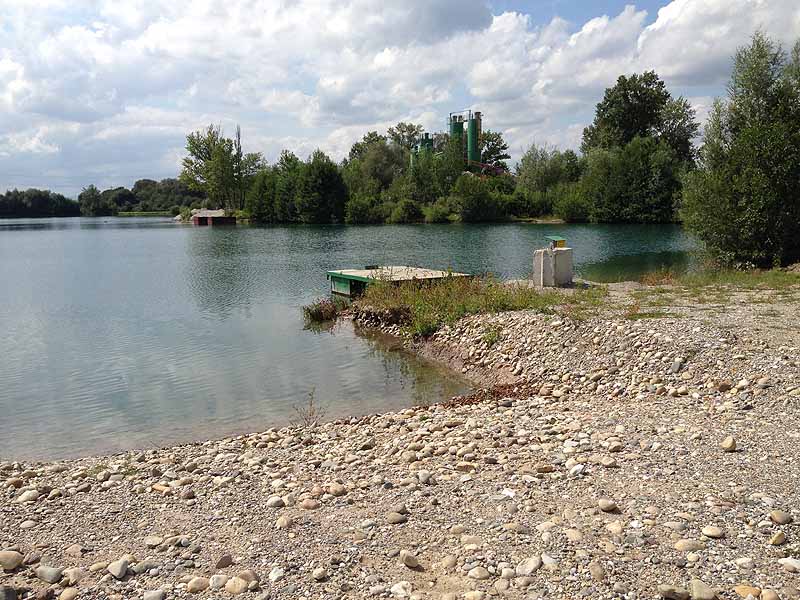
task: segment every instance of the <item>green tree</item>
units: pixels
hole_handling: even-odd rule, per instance
[[[193,132],[187,136],[186,147],[187,155],[182,162],[181,181],[194,190],[202,191],[208,198],[210,204],[232,211],[242,209],[244,202],[244,196],[255,174],[263,165],[263,159],[259,153],[244,154],[241,145],[241,133],[238,127],[235,139],[225,138],[221,126],[210,125],[204,130]]]
[[[594,122],[584,130],[581,150],[585,153],[595,148],[610,148],[624,146],[636,137],[646,137],[652,134],[654,129],[661,123],[661,113],[671,98],[664,83],[653,70],[640,74],[634,74],[629,77],[621,75],[614,86],[606,89],[602,101],[597,104]]]
[[[373,144],[387,141],[387,137],[379,134],[375,131],[371,131],[365,134],[361,140],[354,143],[350,150],[348,157],[350,161],[362,158],[365,151]]]
[[[504,208],[498,200],[500,196],[491,193],[482,179],[470,173],[463,173],[457,180],[453,187],[451,204],[457,208],[460,217],[463,222],[480,222],[501,220],[506,217]]]
[[[437,160],[429,151],[420,151],[415,158],[414,164],[410,171],[411,196],[414,201],[421,205],[425,205],[433,203],[441,194],[441,190],[437,176]]]
[[[681,214],[686,225],[722,263],[734,266],[772,266],[800,261],[800,91],[800,40],[796,43],[789,58],[781,47],[759,31],[753,37],[750,44],[736,52],[726,100],[716,100],[705,129],[704,143],[700,151],[699,168],[688,176],[684,188]]]
[[[252,220],[258,223],[273,223],[278,222],[276,211],[276,189],[277,175],[272,168],[266,167],[261,170],[255,175],[254,180],[247,194],[245,206]]]
[[[449,195],[456,181],[465,170],[465,162],[462,145],[456,140],[448,138],[444,149],[436,162],[436,172],[437,186],[440,193],[444,196]]]
[[[302,169],[296,201],[296,206],[300,220],[304,223],[340,223],[344,221],[345,206],[347,199],[347,189],[337,166],[331,159],[320,150],[316,150]]]
[[[500,133],[489,130],[481,131],[479,138],[479,148],[481,155],[481,162],[492,166],[506,173],[509,169],[506,161],[512,157],[508,154],[509,147]]]
[[[83,216],[107,216],[115,213],[115,207],[103,198],[97,187],[92,184],[84,188],[77,198],[80,204],[80,211]]]
[[[676,157],[671,147],[663,141],[652,137],[637,137],[622,148],[593,150],[589,155],[585,174],[581,181],[583,193],[590,207],[590,218],[596,222],[664,223],[674,221],[677,201],[679,196],[682,163]]]
[[[288,150],[283,150],[275,166],[276,178],[275,217],[277,222],[286,223],[294,222],[298,220],[295,202],[297,195],[302,171],[303,163],[298,157]]]
[[[571,150],[562,151],[545,145],[537,147],[534,143],[525,153],[516,167],[517,187],[526,193],[544,192],[560,183],[577,181],[581,176],[584,165],[575,152]]]
[[[398,124],[388,129],[388,135],[391,141],[406,152],[410,152],[417,142],[423,130],[421,125],[403,122],[399,122]]]

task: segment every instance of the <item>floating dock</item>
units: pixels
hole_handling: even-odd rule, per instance
[[[469,274],[407,266],[368,266],[363,269],[337,270],[327,272],[326,276],[331,282],[331,292],[337,295],[352,297],[361,294],[369,283],[376,281],[385,281],[397,284],[408,281],[433,281],[440,280],[450,277],[470,277]]]

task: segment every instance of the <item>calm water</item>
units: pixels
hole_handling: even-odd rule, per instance
[[[176,225],[165,219],[98,218],[0,221],[0,458],[51,458],[158,445],[257,429],[290,421],[297,406],[312,392],[331,418],[373,412],[444,399],[467,390],[464,382],[346,324],[325,332],[304,331],[300,306],[328,292],[325,270],[376,264],[413,264],[518,277],[529,275],[532,249],[544,245],[544,235],[562,234],[576,250],[577,271],[591,279],[617,279],[665,264],[680,264],[692,242],[676,227],[542,225],[208,228]]]

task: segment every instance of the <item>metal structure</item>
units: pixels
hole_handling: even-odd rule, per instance
[[[482,112],[467,109],[461,111],[448,113],[448,135],[462,150],[465,169],[475,172],[486,174],[496,174],[502,171],[499,167],[481,162],[480,139],[482,132]],[[417,144],[412,150],[410,160],[413,169],[418,155],[423,152],[434,154],[434,137],[429,133],[423,133]]]

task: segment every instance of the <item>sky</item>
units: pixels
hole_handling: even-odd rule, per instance
[[[89,183],[102,188],[132,185],[136,179],[174,177],[179,173],[187,133],[215,123],[231,134],[241,124],[244,150],[261,152],[273,162],[284,147],[305,158],[318,147],[339,161],[367,130],[383,131],[400,120],[418,122],[431,132],[445,130],[448,112],[470,108],[484,112],[484,128],[502,132],[515,160],[533,143],[577,149],[583,127],[592,121],[595,105],[619,75],[655,69],[674,95],[688,98],[703,121],[715,97],[724,95],[733,53],[759,28],[788,48],[800,37],[800,3],[796,0],[689,0],[622,2],[612,0],[89,0],[1,0],[0,5],[0,189],[35,187],[50,189],[75,197]]]

